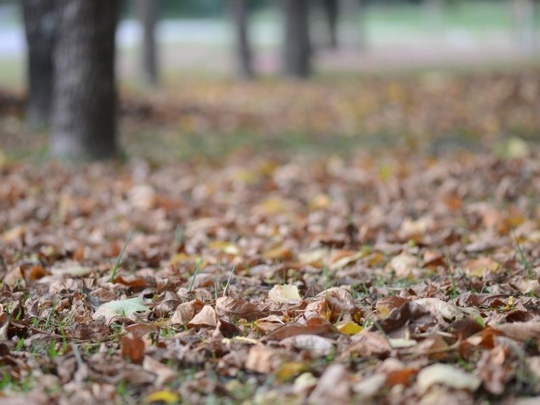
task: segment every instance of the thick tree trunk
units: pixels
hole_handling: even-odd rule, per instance
[[[252,54],[248,23],[249,15],[247,0],[230,0],[231,12],[233,20],[235,32],[235,39],[236,57],[238,73],[241,78],[250,79],[255,77],[252,60]]]
[[[290,77],[299,78],[307,78],[311,73],[311,61],[312,51],[309,33],[309,8],[310,0],[282,0],[285,22],[285,29],[283,57],[284,59],[284,73]]]
[[[156,37],[156,29],[158,18],[158,7],[157,0],[136,0],[136,9],[138,18],[142,28],[141,59],[141,78],[143,83],[148,86],[157,86],[159,81],[158,66],[157,44]]]
[[[332,49],[338,49],[338,35],[337,30],[338,26],[339,6],[339,0],[323,0],[329,36],[329,47]]]
[[[55,37],[55,31],[56,21],[54,0],[22,0],[22,8],[27,44],[27,91],[26,122],[30,129],[38,129],[48,125],[50,116],[53,84],[53,66],[52,55]]]
[[[120,9],[121,0],[57,0],[58,8],[58,35],[54,53],[55,79],[52,124],[50,143],[51,154],[56,157],[75,159],[95,159],[106,158],[116,154],[117,150],[116,135],[116,94],[114,64],[115,54],[115,30]]]

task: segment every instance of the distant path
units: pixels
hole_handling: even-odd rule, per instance
[[[531,56],[526,57],[517,50],[509,32],[503,29],[474,33],[454,28],[442,32],[436,31],[429,33],[422,29],[412,30],[408,28],[378,25],[370,29],[367,49],[361,49],[359,35],[355,26],[348,22],[341,25],[341,33],[345,38],[344,45],[339,51],[331,51],[318,47],[316,65],[318,71],[357,71],[366,72],[433,67],[463,67],[531,61]],[[195,73],[233,75],[234,69],[231,48],[231,31],[226,21],[206,20],[165,20],[160,23],[159,36],[161,44],[161,62],[166,74],[174,75],[179,71]],[[278,45],[281,39],[281,30],[276,21],[271,19],[258,22],[254,31],[257,71],[265,73],[275,73],[280,71],[280,54]],[[17,7],[0,5],[0,63],[8,61],[21,65],[25,54],[24,34],[21,26],[16,24]],[[138,62],[135,50],[139,36],[138,23],[128,20],[121,23],[117,36],[120,50],[119,69],[121,77],[129,78],[134,76]],[[22,81],[22,69],[12,69],[15,81]],[[540,60],[540,51],[535,59]],[[315,38],[322,36],[315,32]],[[6,82],[6,77],[0,76]]]

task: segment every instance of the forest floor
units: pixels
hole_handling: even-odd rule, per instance
[[[46,161],[44,156],[45,134],[27,134],[22,123],[22,101],[6,93],[0,97],[0,248],[0,402],[5,404],[88,403],[148,404],[203,403],[425,403],[533,403],[540,394],[540,150],[540,69],[532,67],[496,73],[449,74],[429,72],[388,77],[344,75],[319,78],[311,83],[282,82],[269,78],[256,82],[192,80],[151,95],[132,93],[123,97],[121,111],[124,160],[77,165]]]

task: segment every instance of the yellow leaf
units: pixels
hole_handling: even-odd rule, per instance
[[[240,249],[236,244],[222,241],[214,241],[209,244],[209,247],[212,249],[218,250],[225,253],[230,255],[237,256],[240,254]]]
[[[282,364],[275,373],[276,379],[280,382],[285,382],[289,380],[307,370],[306,364],[302,362],[293,361]]]
[[[168,391],[158,391],[148,395],[145,399],[145,404],[160,403],[164,403],[168,405],[176,404],[180,402],[180,398],[178,394]]]
[[[353,322],[348,322],[338,325],[337,327],[338,331],[344,334],[349,335],[354,335],[362,331],[363,327]]]

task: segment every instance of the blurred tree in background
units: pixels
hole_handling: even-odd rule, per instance
[[[140,57],[135,64],[142,84],[153,86],[159,82],[159,39],[157,31],[158,16],[171,19],[180,17],[185,20],[199,18],[213,19],[213,22],[198,22],[199,33],[208,27],[222,28],[222,23],[228,23],[235,37],[227,38],[235,48],[233,59],[240,77],[251,78],[256,75],[255,46],[262,44],[250,28],[258,24],[272,27],[271,52],[279,48],[271,61],[262,58],[265,69],[278,58],[285,76],[304,79],[309,78],[313,70],[314,43],[335,48],[343,43],[345,47],[353,34],[364,41],[364,20],[372,18],[371,9],[366,14],[366,6],[377,7],[378,16],[384,16],[384,29],[388,30],[403,21],[410,25],[425,21],[428,32],[419,33],[427,37],[442,32],[441,38],[448,34],[449,15],[460,13],[477,25],[486,24],[477,17],[470,17],[463,11],[480,2],[456,0],[200,0],[134,0],[124,3],[123,15],[137,18],[141,28]],[[116,154],[116,95],[114,75],[115,31],[121,1],[43,0],[22,0],[20,4],[24,20],[27,45],[27,104],[26,117],[29,127],[37,127],[52,123],[50,148],[53,155],[72,157],[104,157]],[[515,37],[511,44],[527,55],[534,55],[538,48],[538,0],[493,0],[491,4],[504,5],[508,15],[500,18],[499,24],[507,24],[506,31]],[[400,4],[399,10],[414,11],[413,18],[396,14],[392,7]],[[198,39],[194,34],[181,45],[192,46]],[[456,32],[460,41],[468,41],[459,25]],[[222,61],[216,57],[210,62],[220,66]],[[223,45],[221,37],[211,45]],[[322,35],[311,35],[322,27]],[[168,45],[169,51],[177,45]],[[261,53],[269,51],[261,47]]]
[[[311,60],[312,54],[312,50],[309,25],[310,19],[310,0],[282,0],[281,5],[283,10],[285,23],[284,26],[283,64],[283,68],[285,75],[295,78],[307,78],[312,72]]]
[[[30,129],[38,129],[48,125],[50,116],[51,104],[51,97],[53,89],[53,65],[52,54],[56,33],[56,18],[54,0],[23,0],[21,4],[27,43],[27,97],[26,116],[27,124]]]
[[[141,25],[142,29],[142,39],[140,47],[141,60],[140,61],[140,74],[142,82],[147,86],[153,87],[158,85],[159,80],[158,61],[158,51],[156,27],[158,22],[158,0],[135,0],[136,14]]]
[[[52,156],[73,159],[99,159],[111,157],[117,154],[116,123],[116,91],[114,63],[115,59],[115,32],[120,10],[121,0],[56,0],[58,35],[53,52],[54,76],[52,125],[50,137],[50,152]]]
[[[255,76],[253,65],[252,48],[249,27],[249,0],[229,0],[231,12],[235,33],[235,41],[236,57],[238,69],[238,73],[241,78],[250,79]]]

